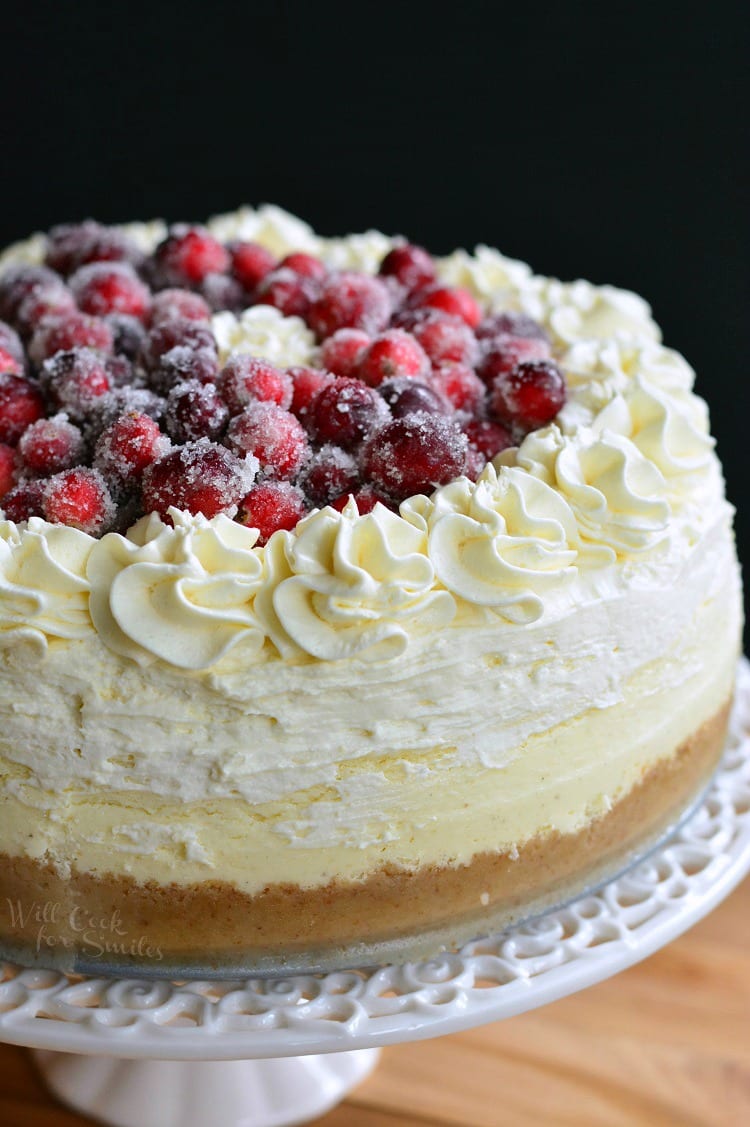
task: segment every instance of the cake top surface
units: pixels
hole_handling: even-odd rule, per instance
[[[692,544],[729,513],[703,401],[692,392],[693,371],[678,353],[664,347],[646,302],[623,289],[538,277],[529,267],[485,246],[437,259],[404,240],[372,232],[329,240],[275,207],[217,216],[205,226],[133,224],[112,229],[87,221],[35,237],[0,254],[0,529],[0,642],[23,637],[42,651],[51,641],[97,634],[110,649],[128,658],[198,671],[264,660],[391,660],[439,626],[489,620],[510,631],[677,568]]]

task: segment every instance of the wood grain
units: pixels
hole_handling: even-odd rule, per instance
[[[316,1121],[316,1127],[742,1127],[750,1122],[750,879],[711,915],[679,940],[641,964],[604,983],[541,1010],[450,1037],[385,1049],[378,1070],[333,1112]],[[26,1051],[0,1044],[0,1123],[5,1127],[83,1127],[91,1122],[61,1107],[46,1092]]]

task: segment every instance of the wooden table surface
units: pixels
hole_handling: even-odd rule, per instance
[[[315,1122],[317,1127],[600,1127],[743,1127],[750,1124],[750,878],[708,918],[655,956],[608,981],[537,1011],[461,1034],[385,1049],[376,1072],[333,1112]],[[25,1050],[0,1044],[0,1126],[5,1127],[81,1127],[92,1122],[58,1105],[45,1091]]]

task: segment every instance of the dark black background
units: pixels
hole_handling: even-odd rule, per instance
[[[246,203],[276,202],[303,216],[325,235],[373,227],[406,234],[438,253],[483,241],[530,262],[536,271],[628,286],[649,298],[668,344],[681,350],[698,370],[698,390],[708,399],[737,517],[741,552],[750,559],[750,500],[747,496],[747,197],[743,191],[748,38],[730,6],[646,4],[524,6],[469,2],[451,9],[424,4],[318,5],[304,3],[168,5],[30,4],[6,16],[3,31],[0,245],[62,220],[92,215],[105,221],[158,216],[196,219]]]

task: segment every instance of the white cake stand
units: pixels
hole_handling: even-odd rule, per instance
[[[117,1127],[273,1127],[308,1122],[331,1108],[373,1069],[381,1045],[451,1033],[530,1010],[592,985],[644,959],[710,912],[750,870],[750,668],[743,660],[729,739],[723,762],[695,815],[648,859],[594,893],[520,928],[465,945],[460,952],[429,961],[374,969],[272,979],[184,982],[68,977],[60,973],[0,963],[0,1040],[37,1048],[36,1059],[51,1090],[70,1106]]]

